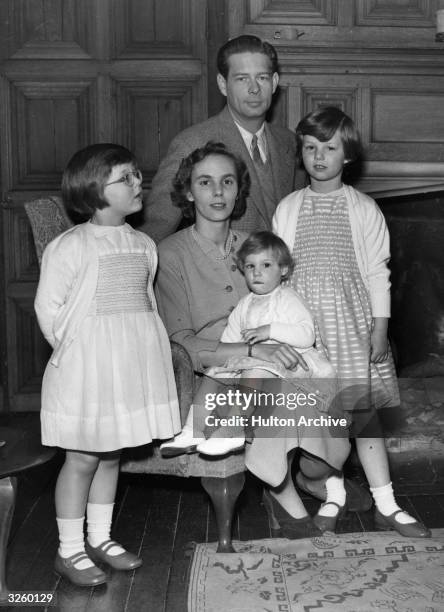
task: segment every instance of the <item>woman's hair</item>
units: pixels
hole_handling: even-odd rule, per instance
[[[113,168],[117,165],[129,163],[137,167],[136,157],[127,149],[120,145],[108,143],[100,143],[88,146],[75,153],[69,162],[63,174],[61,191],[64,204],[68,212],[88,217],[92,217],[96,209],[103,209],[109,205],[104,197],[104,188]]]
[[[192,172],[195,165],[211,155],[217,155],[224,156],[232,160],[235,167],[238,187],[238,191],[235,204],[231,216],[232,219],[238,219],[245,213],[246,207],[246,202],[250,186],[250,178],[246,165],[242,159],[227,149],[223,143],[210,141],[202,147],[196,149],[190,153],[187,157],[183,158],[173,181],[173,190],[171,194],[172,203],[181,209],[184,218],[194,221],[195,217],[195,207],[194,203],[188,199],[187,195],[190,191]]]
[[[359,133],[352,119],[338,108],[333,107],[321,107],[305,116],[296,127],[297,155],[299,162],[302,164],[303,136],[309,135],[314,137],[321,142],[326,142],[330,140],[338,130],[343,144],[345,159],[350,162],[355,162],[362,156],[362,146]]]
[[[227,80],[229,69],[229,65],[228,61],[230,56],[234,54],[245,53],[260,53],[266,55],[270,60],[272,73],[278,72],[278,57],[275,49],[270,43],[262,41],[260,38],[252,35],[241,35],[241,36],[231,39],[220,48],[217,55],[217,68],[219,73]]]
[[[256,254],[265,250],[271,249],[278,262],[280,267],[288,267],[288,271],[282,278],[282,280],[287,280],[290,278],[294,268],[294,262],[288,247],[282,239],[270,231],[261,230],[251,233],[238,250],[236,258],[239,269],[243,272],[247,255]]]

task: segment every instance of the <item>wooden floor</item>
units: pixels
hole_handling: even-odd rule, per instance
[[[197,479],[185,479],[128,474],[121,474],[119,485],[113,536],[130,550],[139,553],[143,559],[143,566],[134,573],[112,572],[108,584],[92,589],[78,588],[59,578],[52,571],[57,545],[57,536],[54,515],[53,495],[55,479],[60,463],[60,456],[48,464],[25,473],[19,480],[18,496],[8,552],[7,577],[10,591],[51,591],[57,595],[57,605],[47,609],[74,612],[124,612],[186,612],[187,583],[194,542],[212,541],[216,539],[215,521],[206,495]],[[235,539],[247,540],[271,537],[265,511],[260,503],[261,489],[257,480],[250,476],[239,500],[234,532]],[[444,526],[444,494],[435,494],[432,489],[429,494],[397,496],[401,505],[432,528]],[[338,526],[339,532],[354,532],[373,529],[373,515],[370,511],[366,513],[347,513]],[[315,513],[319,502],[304,496],[308,512]],[[15,605],[4,610],[30,610]],[[34,610],[45,610],[42,606]]]

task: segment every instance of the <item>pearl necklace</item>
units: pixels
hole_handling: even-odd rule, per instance
[[[234,234],[230,228],[224,251],[224,253],[220,255],[211,255],[216,260],[223,260],[227,259],[230,254],[231,253],[234,239]],[[200,238],[199,234],[195,228],[195,225],[191,225],[191,234],[193,238],[200,248],[203,249],[203,245]]]

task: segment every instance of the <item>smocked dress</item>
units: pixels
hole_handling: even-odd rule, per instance
[[[88,224],[87,231],[95,240],[98,257],[98,273],[94,296],[73,340],[66,349],[57,366],[49,362],[43,379],[41,420],[43,444],[76,450],[101,452],[142,445],[156,438],[169,438],[180,431],[180,419],[168,336],[157,312],[152,286],[156,262],[155,247],[151,241],[126,225],[113,227]],[[46,296],[51,289],[42,287],[41,293]]]
[[[320,194],[307,189],[299,213],[293,250],[295,267],[290,284],[306,301],[316,320],[316,344],[322,343],[326,349],[328,358],[335,368],[344,386],[361,390],[348,397],[350,403],[345,407],[367,409],[369,404],[374,408],[399,405],[399,396],[395,368],[391,353],[386,361],[376,364],[370,362],[372,321],[370,297],[360,273],[353,243],[347,200],[343,188],[328,194]],[[362,397],[364,392],[368,402],[355,403],[356,397]]]

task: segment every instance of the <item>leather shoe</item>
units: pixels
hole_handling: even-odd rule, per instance
[[[268,490],[264,489],[263,494],[263,504],[267,512],[273,537],[277,537],[281,536],[290,539],[295,539],[310,538],[323,535],[320,529],[314,524],[313,519],[309,516],[298,519],[290,515],[269,492]]]
[[[373,504],[373,500],[371,494],[365,487],[354,481],[348,478],[344,478],[344,485],[346,493],[346,500],[347,510],[353,512],[364,512],[369,510]],[[312,480],[304,477],[303,473],[297,472],[295,480],[299,489],[313,497],[324,502],[326,498],[325,479]]]
[[[197,445],[205,441],[205,437],[194,437],[192,429],[185,429],[184,427],[183,431],[172,440],[161,444],[160,447],[161,456],[168,458],[196,452]]]
[[[125,550],[124,552],[116,555],[109,555],[107,551],[114,546],[119,546],[117,543],[111,540],[106,540],[97,547],[92,547],[87,540],[85,543],[85,549],[86,551],[93,561],[104,562],[114,569],[119,570],[126,570],[130,571],[142,566],[142,560],[136,555]]]
[[[324,533],[326,531],[335,532],[336,525],[341,516],[345,513],[346,509],[346,503],[342,506],[332,501],[323,503],[320,508],[326,505],[330,504],[336,506],[338,510],[335,516],[324,516],[319,514],[319,509],[317,514],[313,517],[313,521],[318,528]]]
[[[397,521],[395,516],[404,510],[398,510],[387,516],[382,514],[377,508],[375,509],[374,520],[375,528],[381,530],[387,530],[387,528],[391,528],[397,531],[401,535],[405,537],[418,538],[426,538],[431,537],[431,531],[424,525],[418,521],[411,523],[404,524]]]
[[[99,585],[107,582],[107,575],[95,565],[85,569],[76,569],[75,564],[88,558],[87,554],[83,551],[66,558],[62,558],[57,552],[54,568],[57,573],[61,576],[68,579],[72,583],[78,586],[90,587]]]

